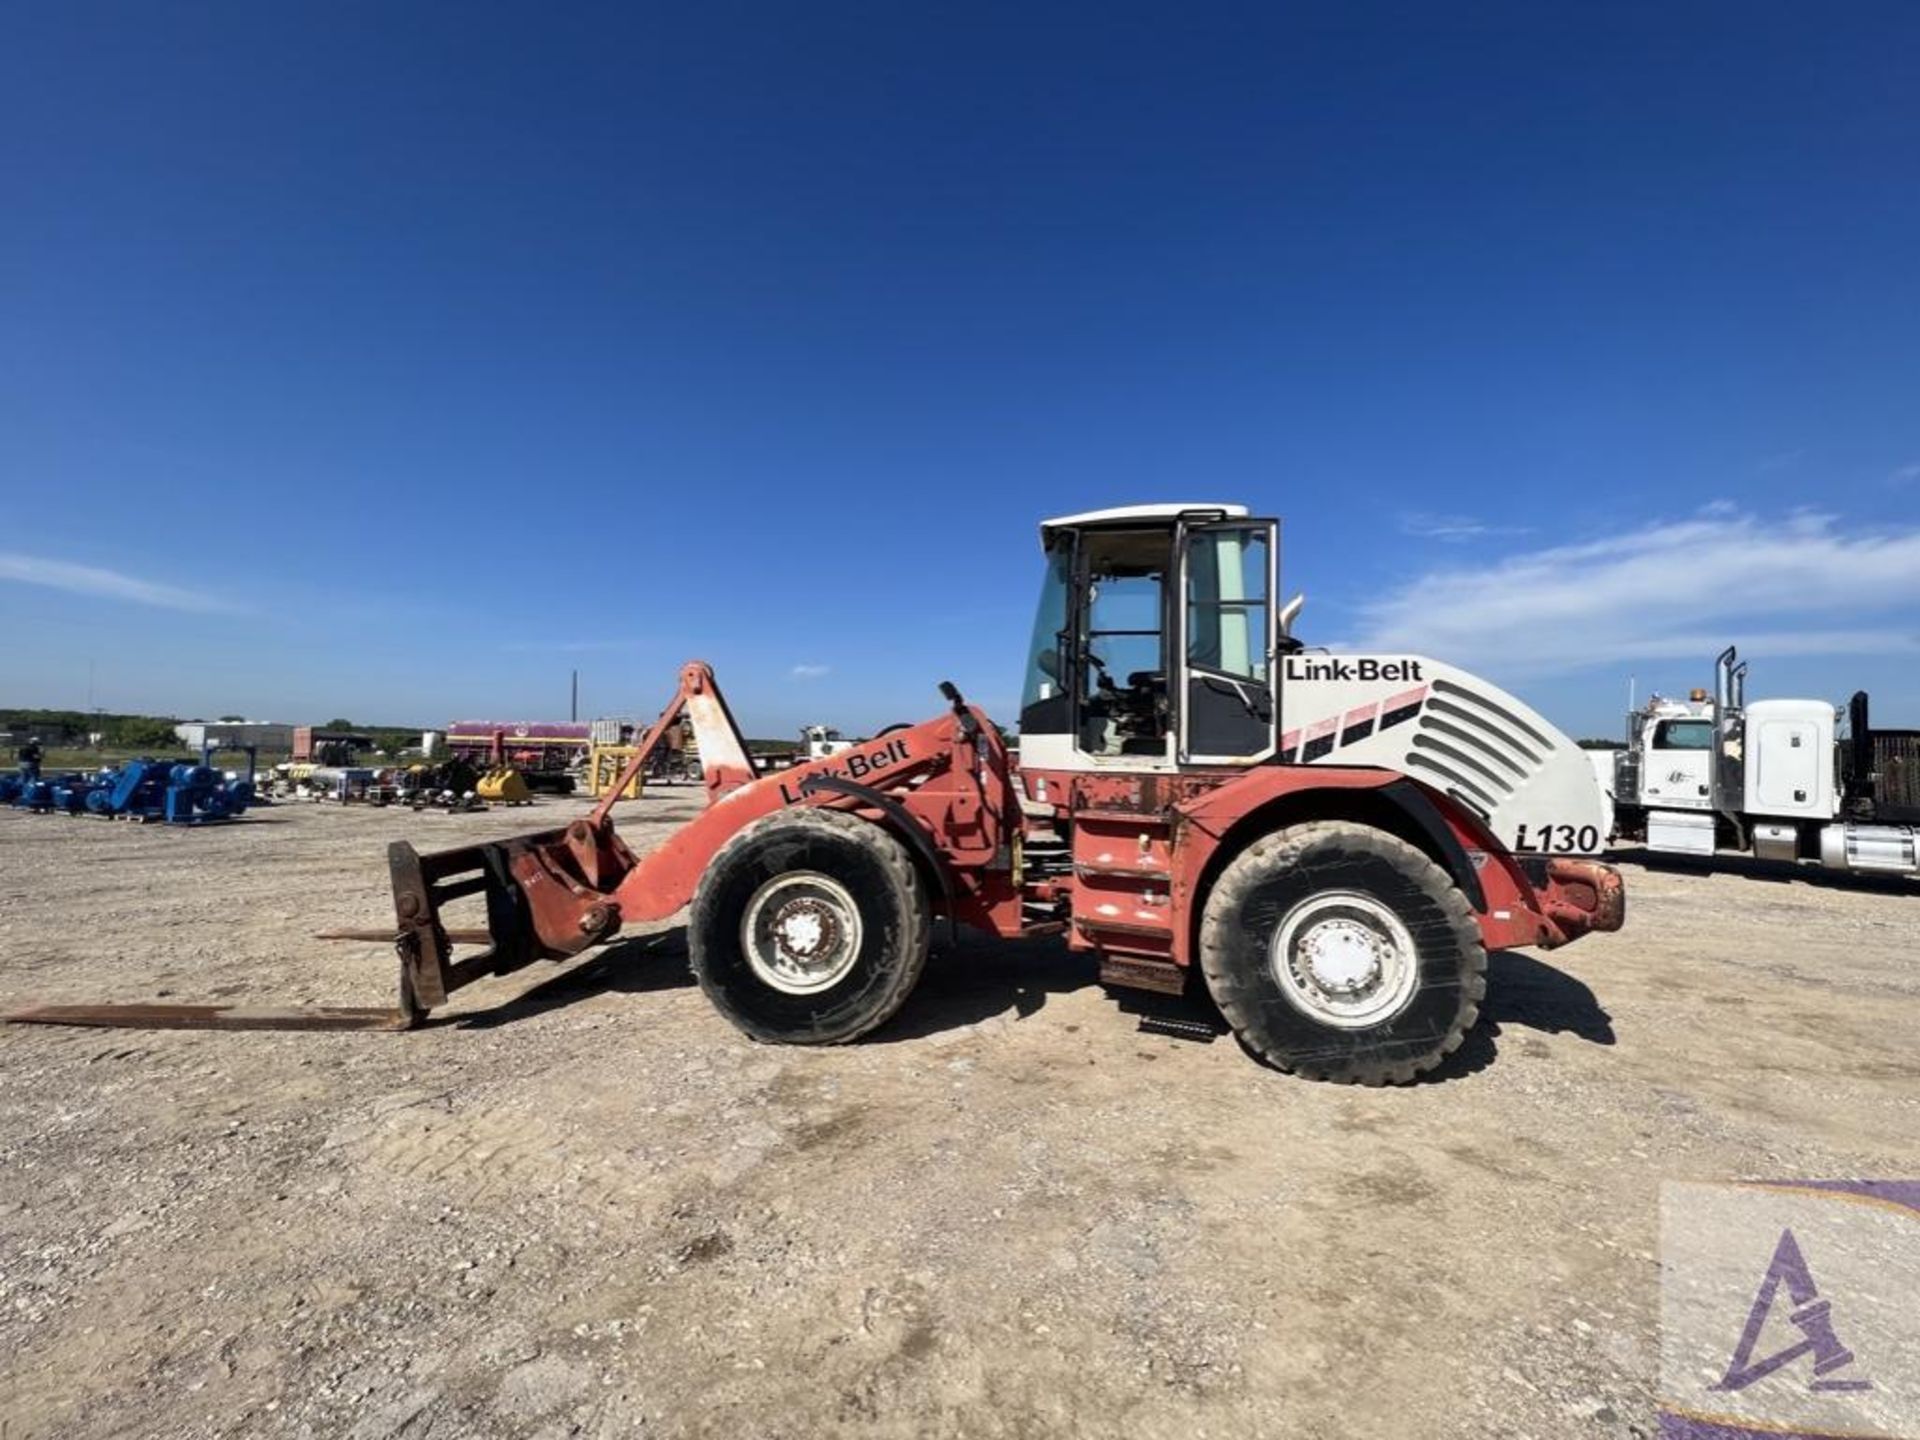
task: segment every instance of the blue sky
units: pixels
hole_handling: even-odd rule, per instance
[[[0,701],[53,705],[102,707],[402,723],[562,713],[575,665],[587,712],[657,708],[689,655],[711,659],[750,730],[775,734],[817,718],[858,731],[931,713],[944,676],[1012,718],[1045,514],[1153,498],[1236,498],[1286,518],[1285,587],[1307,590],[1306,639],[1414,647],[1483,670],[1579,733],[1616,729],[1626,687],[1703,684],[1719,644],[1741,642],[1757,694],[1875,692],[1882,718],[1920,725],[1920,86],[1920,6],[1366,6],[9,6],[0,17]]]

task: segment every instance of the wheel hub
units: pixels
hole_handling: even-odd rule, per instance
[[[741,922],[740,937],[743,954],[756,977],[772,988],[791,995],[808,995],[828,989],[845,978],[858,960],[863,937],[859,909],[851,895],[838,880],[817,872],[796,871],[778,875],[762,884],[749,901]]]
[[[831,949],[839,941],[840,929],[830,907],[814,899],[804,898],[788,902],[777,912],[773,924],[773,931],[781,954],[792,961],[804,963]]]
[[[1329,891],[1301,900],[1288,911],[1274,932],[1270,957],[1271,971],[1282,992],[1294,1007],[1319,1023],[1338,1029],[1361,1029],[1384,1023],[1404,1009],[1418,987],[1419,957],[1409,929],[1393,909],[1375,897],[1355,891]]]
[[[1308,976],[1314,984],[1324,991],[1335,994],[1357,995],[1377,984],[1383,972],[1382,953],[1390,953],[1390,946],[1375,932],[1351,920],[1339,919],[1324,922],[1316,926],[1301,939],[1299,946]]]

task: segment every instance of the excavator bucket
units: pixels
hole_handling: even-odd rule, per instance
[[[477,782],[475,789],[479,798],[491,804],[522,805],[531,803],[532,795],[524,777],[516,768],[506,766],[487,770]]]

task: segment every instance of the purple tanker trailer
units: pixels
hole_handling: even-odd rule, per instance
[[[576,773],[584,767],[591,744],[591,727],[587,723],[516,721],[453,721],[446,729],[446,743],[449,753],[483,770],[495,763],[497,757],[521,772],[531,790],[562,794],[573,793]]]

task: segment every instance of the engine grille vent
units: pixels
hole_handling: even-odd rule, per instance
[[[1410,773],[1423,776],[1484,818],[1534,777],[1557,743],[1526,720],[1486,697],[1445,680],[1437,680],[1415,728],[1405,760]]]

